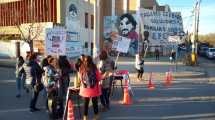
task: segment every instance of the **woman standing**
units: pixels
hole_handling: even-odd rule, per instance
[[[17,58],[16,69],[16,84],[17,92],[16,96],[17,98],[21,97],[21,87],[24,87],[24,83],[22,86],[22,84],[24,81],[24,70],[23,65],[25,61],[24,60],[22,56],[20,56]]]
[[[111,90],[112,83],[112,79],[111,75],[112,77],[114,70],[114,64],[115,64],[113,60],[109,57],[106,51],[102,51],[99,56],[100,60],[99,68],[103,78],[105,78],[101,81],[102,89],[102,95],[100,97],[101,102],[102,106],[102,110],[105,111],[110,109],[110,99],[109,101]]]
[[[60,55],[59,60],[58,62],[61,73],[60,87],[61,93],[60,93],[63,98],[64,98],[66,97],[67,89],[69,85],[70,79],[70,73],[72,70],[71,66],[66,56],[61,56]]]
[[[83,120],[87,120],[88,118],[88,110],[90,98],[92,100],[94,112],[95,116],[94,117],[95,120],[98,120],[98,96],[102,95],[101,94],[101,86],[99,84],[100,79],[101,81],[101,76],[96,66],[93,62],[92,57],[88,56],[85,56],[83,60],[83,64],[81,64],[79,71],[81,82],[80,91],[79,95],[83,97],[84,99],[84,115]]]
[[[32,53],[31,53],[26,61],[25,65],[24,63],[24,68],[26,76],[26,83],[27,87],[31,89],[32,91],[32,97],[30,103],[30,112],[34,112],[39,110],[40,109],[36,108],[36,104],[40,90],[42,89],[42,87],[41,85],[41,89],[38,90],[36,86],[41,84],[41,79],[43,71],[44,72],[37,62],[36,61],[36,54]]]

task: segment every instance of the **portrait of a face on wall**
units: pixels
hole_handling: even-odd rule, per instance
[[[127,13],[125,15],[124,13],[121,17],[120,15],[118,29],[119,29],[119,33],[123,36],[128,36],[129,32],[134,31],[136,29],[136,25],[137,25],[136,21],[132,15]]]
[[[77,17],[78,11],[77,10],[77,6],[76,8],[75,4],[71,4],[69,7],[69,16],[73,18]]]

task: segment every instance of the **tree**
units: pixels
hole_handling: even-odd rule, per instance
[[[204,35],[200,35],[199,38],[200,43],[201,42],[205,42],[210,44],[211,46],[215,46],[215,33],[211,33]]]
[[[29,4],[28,4],[26,9],[22,8],[21,10],[16,11],[13,9],[15,11],[10,11],[14,13],[10,13],[16,17],[13,19],[19,20],[23,15],[22,12],[24,12],[29,11],[27,15],[28,16],[24,16],[28,18],[28,22],[30,23],[26,24],[21,24],[17,21],[15,21],[15,25],[19,31],[21,35],[21,40],[25,42],[29,45],[30,51],[31,52],[35,51],[34,50],[33,41],[39,38],[40,35],[42,31],[42,25],[40,23],[36,23],[36,19],[34,15],[33,15],[35,8],[35,3],[34,5],[33,0],[30,0]]]
[[[46,21],[51,21],[52,19],[50,12],[52,9],[51,4],[52,0],[24,0],[18,0],[20,1],[8,2],[0,5],[1,9],[0,13],[3,17],[1,23],[3,25],[0,29],[1,29],[0,34],[0,40],[9,41],[13,40],[17,40],[16,43],[16,51],[20,52],[20,42],[23,43],[27,43],[30,49],[29,49],[32,53],[34,50],[34,46],[33,42],[36,40],[40,40],[42,41],[37,41],[37,45],[41,45],[44,44],[42,40],[44,39],[44,34],[45,28],[47,23],[43,23]],[[19,55],[20,53],[16,54]]]

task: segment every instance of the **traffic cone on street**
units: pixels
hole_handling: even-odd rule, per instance
[[[170,81],[173,81],[172,69],[170,69],[169,72],[169,77]]]
[[[149,90],[151,90],[155,89],[155,86],[152,81],[152,71],[149,78],[148,86],[147,84],[147,86]]]
[[[123,103],[121,104],[128,105],[132,104],[132,100],[129,94],[128,87],[124,87],[124,92]]]
[[[169,87],[171,84],[170,76],[170,72],[168,72],[170,71],[166,72],[165,85],[167,87]]]
[[[73,103],[71,99],[69,99],[68,104],[67,118],[67,120],[75,120],[74,113],[73,109],[74,107]]]

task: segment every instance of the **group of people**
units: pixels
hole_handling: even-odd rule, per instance
[[[40,91],[44,91],[48,101],[48,89],[55,83],[56,79],[59,81],[59,95],[63,98],[65,98],[67,89],[68,88],[70,79],[69,74],[71,71],[71,66],[69,62],[66,57],[67,56],[61,56],[58,58],[51,56],[50,55],[46,57],[40,62],[38,62],[37,55],[38,54],[32,53],[27,54],[25,61],[21,55],[17,59],[16,70],[17,92],[16,96],[17,98],[21,97],[21,88],[23,87],[26,91],[27,92],[31,91],[32,95],[30,102],[29,109],[30,107],[30,112],[34,112],[40,110],[36,106],[37,101]],[[48,110],[48,102],[47,100],[46,103],[46,107]]]
[[[49,55],[40,62],[38,62],[36,54],[30,52],[25,59],[21,56],[17,58],[16,70],[17,92],[16,96],[17,98],[21,97],[21,88],[23,87],[27,92],[31,91],[32,95],[30,102],[29,109],[30,107],[30,112],[34,112],[40,110],[36,106],[37,101],[40,91],[44,90],[47,99],[44,102],[46,103],[46,107],[48,110],[48,99],[50,88],[55,84],[57,79],[60,89],[59,95],[63,98],[65,98],[67,90],[70,80],[70,72],[73,71],[72,65],[71,65],[66,56],[60,56],[57,58]],[[98,98],[100,98],[101,103],[102,111],[106,111],[110,109],[110,97],[111,89],[113,78],[113,72],[115,67],[115,63],[105,50],[100,52],[99,56],[99,60],[96,64],[91,56],[86,55],[82,55],[77,61],[74,66],[80,82],[80,89],[79,94],[83,99],[84,102],[83,119],[86,120],[88,119],[88,111],[89,101],[92,100],[95,117],[93,118],[98,119],[99,115]]]

